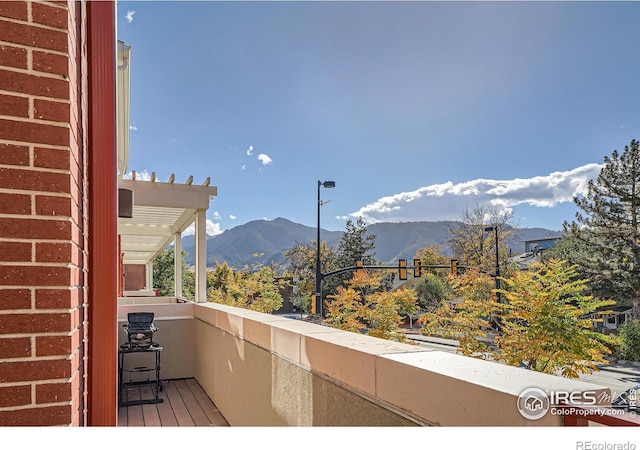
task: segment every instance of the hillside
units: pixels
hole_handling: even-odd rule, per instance
[[[264,253],[259,259],[261,263],[280,266],[286,264],[284,253],[298,243],[309,243],[316,240],[316,229],[281,218],[270,220],[257,220],[226,230],[222,234],[207,238],[207,266],[214,267],[216,262],[225,262],[235,269],[239,269],[256,262],[255,254]],[[448,253],[447,238],[447,228],[457,223],[451,221],[433,222],[379,223],[368,226],[368,232],[376,235],[376,258],[386,264],[397,264],[398,259],[412,259],[417,250],[432,245],[442,245],[444,251]],[[561,232],[540,228],[524,228],[518,230],[517,237],[510,245],[513,254],[522,253],[524,246],[524,241],[552,236],[559,236]],[[337,247],[343,232],[321,230],[321,240],[326,240],[329,246]],[[183,247],[187,253],[186,263],[193,264],[194,236],[188,236],[183,239]]]

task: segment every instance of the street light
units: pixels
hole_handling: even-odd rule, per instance
[[[329,188],[335,188],[335,181],[326,181],[322,182],[318,179],[317,186],[317,219],[316,262],[316,284],[315,288],[316,302],[316,310],[319,314],[321,321],[323,316],[322,311],[322,287],[321,285],[322,277],[320,251],[320,209],[323,203],[320,197],[320,187]]]

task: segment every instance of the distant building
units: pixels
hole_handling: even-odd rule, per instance
[[[540,262],[540,258],[541,252],[547,249],[555,247],[556,243],[562,238],[559,236],[557,237],[550,237],[541,239],[525,240],[525,251],[523,254],[511,257],[510,261],[515,264],[521,270],[526,270],[535,262]]]

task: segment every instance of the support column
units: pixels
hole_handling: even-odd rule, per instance
[[[206,210],[199,210],[196,215],[195,240],[195,301],[201,303],[207,302],[206,293]]]
[[[88,38],[86,50],[88,58],[88,133],[89,239],[88,246],[89,272],[89,319],[88,426],[115,426],[117,422],[117,387],[118,383],[117,348],[117,271],[118,265],[117,242],[116,94],[116,83],[115,70],[116,64],[115,1],[87,1],[86,5]]]
[[[148,262],[145,266],[145,288],[148,290],[152,290],[154,289],[153,268],[153,262]]]
[[[174,294],[177,299],[183,297],[182,286],[183,286],[182,277],[182,252],[181,233],[179,232],[174,235],[174,277],[175,283]]]

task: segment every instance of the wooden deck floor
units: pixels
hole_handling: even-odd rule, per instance
[[[159,397],[163,399],[163,403],[120,407],[118,414],[118,426],[125,427],[153,427],[160,426],[164,427],[179,426],[230,426],[220,412],[196,380],[192,378],[188,379],[163,381]],[[128,400],[133,400],[141,398],[152,398],[152,392],[149,386],[127,388]]]

